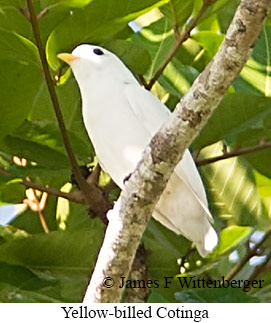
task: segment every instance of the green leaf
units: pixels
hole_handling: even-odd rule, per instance
[[[37,49],[35,45],[29,40],[18,34],[17,33],[0,29],[0,60],[11,60],[17,62],[33,64],[40,66],[40,62]]]
[[[13,132],[13,137],[15,137],[41,145],[42,147],[45,146],[58,152],[66,156],[66,152],[61,134],[58,125],[52,122],[42,121],[37,120],[33,121],[26,121],[18,128]],[[82,160],[86,163],[92,161],[93,152],[90,148],[89,143],[81,139],[78,135],[73,132],[68,130],[68,135],[71,141],[74,153]],[[78,129],[77,132],[78,134],[80,129]],[[83,125],[82,130],[83,132]]]
[[[151,63],[151,60],[148,52],[144,48],[133,42],[125,40],[113,39],[105,44],[105,47],[116,54],[133,72],[137,74],[144,75],[148,68]]]
[[[41,0],[42,8],[54,7],[53,8],[57,6],[62,6],[74,8],[78,8],[83,7],[90,3],[90,2],[94,0],[43,0],[42,2]]]
[[[5,241],[15,240],[24,238],[29,236],[27,232],[23,230],[18,229],[10,225],[6,225],[4,226],[0,225],[0,237]]]
[[[12,133],[27,117],[34,103],[39,88],[43,81],[39,71],[35,66],[25,65],[14,62],[4,61],[0,61],[0,95],[1,99],[0,106],[0,138]]]
[[[147,79],[151,79],[157,71],[168,55],[175,42],[175,40],[171,26],[168,20],[164,18],[162,18],[157,21],[141,30],[140,33],[136,33],[133,37],[133,40],[139,44],[143,47],[147,49],[151,57],[152,63],[149,68],[148,72],[145,75]]]
[[[17,7],[18,8],[23,7],[25,3],[25,1],[23,0],[0,0],[0,7],[13,6]]]
[[[271,62],[270,58],[271,38],[271,26],[266,25],[263,29],[262,33],[257,41],[254,49],[252,55],[245,66],[242,70],[239,77],[234,84],[234,88],[238,91],[241,92],[251,93],[264,96],[271,97]]]
[[[219,244],[214,251],[211,256],[211,258],[216,258],[231,250],[246,239],[248,239],[252,232],[252,228],[250,227],[233,226],[235,225],[227,227],[226,228],[221,231],[220,230],[219,239]]]
[[[255,303],[259,302],[258,298],[250,296],[240,288],[233,288],[230,287],[226,288],[212,288],[211,290],[208,288],[203,288],[195,290],[186,290],[179,292],[175,293],[175,296],[178,301],[185,303],[250,303],[255,302]]]
[[[198,28],[201,30],[210,30],[210,23],[211,21],[215,21],[215,23],[218,27],[220,31],[221,32],[225,32],[226,26],[228,26],[235,12],[238,5],[239,5],[239,1],[237,0],[219,0],[221,1],[216,1],[210,6],[208,8],[201,17],[199,21]],[[221,23],[222,18],[223,19],[225,20]],[[202,4],[202,1],[199,2]]]
[[[10,154],[18,156],[27,159],[27,160],[36,162],[45,167],[53,169],[61,169],[70,167],[67,157],[62,153],[45,145],[41,144],[28,140],[22,139],[18,137],[14,136],[8,136],[4,138],[4,142],[6,146],[4,150],[10,153]]]
[[[185,94],[190,88],[193,82],[199,74],[197,70],[191,66],[186,66],[181,63],[176,59],[173,59],[167,66],[164,71],[162,76],[159,79],[159,83],[170,93],[175,96],[179,97]]]
[[[57,6],[76,7],[81,7],[87,5],[91,0],[34,0],[33,2],[36,7],[37,5],[39,9],[44,9],[46,8],[51,9]],[[17,8],[24,8],[26,4],[25,5],[25,0],[0,0],[0,7],[11,6],[13,6]]]
[[[232,1],[227,1],[223,7],[222,6],[222,10],[218,10],[216,14],[219,26],[222,33],[225,34],[233,18],[237,8],[240,2],[238,1],[240,0],[230,0]],[[218,1],[217,4],[219,3]]]
[[[33,36],[33,34],[31,26],[29,22],[16,7],[7,7],[6,8],[2,8],[0,11],[0,26],[1,30],[10,31],[15,32],[16,34],[32,40]],[[20,37],[18,40],[21,41]]]
[[[83,160],[87,158],[87,156],[91,158],[93,155],[93,149],[83,123],[81,109],[81,102],[79,90],[76,81],[71,77],[65,84],[56,87],[58,98],[65,123],[67,129],[72,143],[73,148],[76,152]],[[55,114],[48,92],[47,88],[45,83],[42,83],[39,88],[34,97],[34,101],[32,105],[31,118],[36,123],[43,127],[48,128],[48,132],[52,132],[55,139],[59,143],[61,142],[56,139],[56,132],[58,132],[58,125],[56,119]]]
[[[48,281],[41,279],[27,268],[19,266],[13,266],[0,261],[0,302],[33,302],[46,301],[46,299],[51,302],[54,300],[49,300],[49,298],[44,295],[38,293],[37,290],[44,288],[47,289],[51,288],[55,285],[55,281]],[[32,297],[30,299],[31,290],[33,291]]]
[[[187,92],[194,80],[198,74],[198,71],[192,66],[187,66],[193,64],[194,59],[200,50],[200,46],[193,40],[185,42],[176,55],[176,56],[167,66],[159,80],[159,84],[169,93],[174,96],[177,97]],[[134,41],[147,49],[151,58],[151,63],[148,70],[145,74],[145,78],[149,80],[154,76],[169,54],[175,43],[175,38],[169,22],[166,18],[162,18],[141,30],[140,33],[136,33],[132,38]]]
[[[267,268],[267,270],[263,270],[257,277],[257,280],[262,280],[263,283],[262,288],[259,288],[251,290],[251,295],[255,297],[259,298],[262,303],[270,303],[271,301],[271,281],[270,272]]]
[[[166,299],[164,297],[154,290],[152,290],[148,298],[147,303],[168,303],[170,302]]]
[[[2,202],[13,204],[21,203],[25,197],[25,187],[19,183],[15,183],[11,181],[5,185],[1,185],[1,189],[0,198]]]
[[[210,205],[213,213],[218,215],[230,224],[234,224],[246,226],[259,226],[262,222],[262,218],[266,217],[266,215],[263,211],[261,200],[256,186],[253,172],[249,164],[242,158],[235,157],[207,165],[201,168],[201,173],[207,186],[207,190],[211,201]],[[207,158],[220,155],[222,150],[222,143],[217,143],[202,150],[201,154],[202,158]]]
[[[187,20],[190,16],[193,10],[193,2],[195,1],[190,0],[186,1],[174,0],[170,0],[168,4],[165,5],[160,8],[161,12],[170,20],[173,26],[177,26],[179,28],[183,26],[183,25]]]
[[[209,53],[211,58],[215,55],[219,48],[224,38],[224,35],[219,34],[209,31],[200,31],[199,33],[193,34],[191,38],[198,42],[202,47],[205,50]]]
[[[271,195],[271,180],[267,177],[266,177],[261,174],[257,172],[255,172],[255,177],[257,186],[261,197],[270,197]]]
[[[236,145],[243,147],[257,146],[262,141],[271,141],[271,130],[268,128],[263,128],[259,129],[250,129],[245,131],[238,135],[236,141]],[[255,169],[259,172],[268,177],[271,177],[271,171],[269,166],[269,162],[271,157],[271,148],[251,153],[244,156]]]
[[[47,285],[53,283],[52,288],[40,288],[38,292],[49,297],[57,298],[63,301],[78,302],[81,300],[97,255],[98,249],[103,237],[101,230],[101,226],[97,226],[97,221],[96,225],[87,230],[79,230],[72,232],[51,232],[47,234],[38,234],[16,241],[10,241],[0,246],[0,261],[13,266],[20,266],[28,269],[35,275],[41,279],[47,281]]]
[[[3,303],[59,303],[62,301],[61,300],[46,296],[36,291],[31,291],[25,290],[21,287],[20,289],[12,285],[13,281],[9,284],[4,283],[0,283],[0,301]],[[13,271],[9,268],[9,272],[11,273],[13,277],[18,274],[18,270],[17,272]],[[25,277],[21,280],[26,279],[26,277]]]
[[[178,236],[174,233],[164,227],[152,218],[149,223],[146,231],[143,237],[144,246],[146,250],[147,257],[146,262],[151,281],[158,280],[160,286],[156,290],[160,295],[170,301],[174,301],[173,293],[178,290],[176,284],[172,283],[169,288],[163,288],[164,276],[173,277],[179,273],[179,267],[176,260],[185,255],[191,243],[182,236]]]
[[[249,128],[262,127],[265,118],[271,114],[271,99],[248,94],[235,93],[226,95],[218,107],[214,112],[205,127],[200,132],[193,144],[196,149],[198,149],[216,142],[222,139],[226,139],[231,142],[235,140],[236,136],[240,133]]]
[[[156,7],[166,3],[169,0],[144,0],[135,1],[129,0],[121,0],[117,2],[113,0],[93,0],[90,4],[80,9],[75,10],[72,14],[61,23],[57,27],[51,34],[47,43],[46,50],[49,63],[53,69],[57,70],[60,66],[60,63],[55,54],[65,51],[70,51],[78,44],[87,42],[92,43],[100,43],[106,40],[124,28],[128,22],[134,19],[140,15]]]

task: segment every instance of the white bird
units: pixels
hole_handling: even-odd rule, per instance
[[[153,94],[141,87],[134,76],[117,56],[104,48],[92,45],[82,44],[75,48],[71,54],[62,53],[57,56],[70,65],[79,86],[82,98],[82,110],[85,127],[92,142],[100,164],[104,171],[108,173],[119,187],[123,190],[125,178],[133,172],[141,158],[143,152],[152,137],[169,117],[170,112]],[[218,241],[217,235],[211,224],[213,220],[209,210],[205,191],[199,174],[189,151],[186,150],[181,161],[177,165],[167,185],[156,206],[152,216],[166,227],[177,234],[181,234],[190,240],[194,242],[200,255],[204,257],[214,249]]]

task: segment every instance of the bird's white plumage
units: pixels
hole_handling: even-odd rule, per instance
[[[170,111],[154,96],[140,86],[132,74],[122,62],[112,53],[100,47],[86,44],[77,47],[72,53],[76,58],[71,63],[71,67],[79,85],[82,97],[84,122],[102,168],[109,173],[113,180],[122,188],[124,180],[129,174],[133,172],[142,155],[144,149],[152,137],[169,117]],[[186,237],[195,243],[200,255],[205,256],[217,245],[217,235],[210,223],[213,219],[209,211],[205,191],[199,174],[188,150],[186,150],[182,159],[176,167],[153,213],[153,217],[171,230]]]

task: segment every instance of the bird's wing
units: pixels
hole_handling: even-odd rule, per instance
[[[140,87],[139,84],[130,84],[125,87],[125,93],[127,97],[129,103],[135,115],[140,122],[144,127],[150,134],[151,136],[155,134],[163,124],[167,120],[171,113],[167,107],[157,98],[153,94],[146,90]]]
[[[129,104],[139,121],[150,134],[151,137],[160,129],[163,124],[169,117],[171,113],[165,105],[160,101],[150,92],[142,88],[137,84],[129,84],[125,89],[125,93],[127,97]],[[190,189],[207,214],[209,221],[213,222],[212,216],[208,208],[208,204],[203,184],[200,176],[197,170],[191,155],[187,149],[184,154],[181,162],[177,164],[175,171],[180,178]]]

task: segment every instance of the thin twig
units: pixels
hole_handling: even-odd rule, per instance
[[[97,166],[95,168],[88,177],[87,180],[88,183],[91,184],[98,185],[100,175],[101,171],[101,168],[99,164],[97,164]]]
[[[247,154],[259,151],[266,149],[271,148],[271,142],[267,142],[261,141],[258,145],[242,148],[238,147],[234,148],[229,152],[224,152],[222,155],[205,159],[200,160],[196,160],[195,162],[198,167],[204,166],[222,160]]]
[[[42,43],[39,30],[38,24],[37,17],[35,13],[33,5],[32,0],[27,0],[28,8],[31,22],[36,42],[40,57],[45,78],[51,99],[57,119],[59,127],[63,140],[67,154],[78,184],[84,195],[89,204],[91,204],[92,197],[90,192],[90,188],[89,186],[83,177],[78,166],[77,162],[70,143],[62,114],[57,96],[54,83],[51,77],[47,61],[46,56]]]
[[[144,87],[145,88],[147,89],[148,85],[144,77],[142,76],[144,75],[138,74],[138,76],[139,80]]]
[[[262,239],[257,243],[250,249],[248,251],[244,257],[235,265],[225,277],[225,280],[232,280],[236,275],[236,274],[240,272],[240,271],[253,256],[257,255],[257,252],[258,250],[269,237],[271,234],[271,228],[265,232],[265,233]]]
[[[201,8],[197,14],[191,21],[182,31],[179,36],[174,46],[171,50],[167,57],[155,74],[148,84],[144,87],[149,90],[150,90],[155,83],[161,75],[166,67],[172,59],[183,42],[187,40],[190,36],[191,31],[192,31],[204,13],[212,3],[216,1],[210,1],[206,0],[208,1],[203,1],[202,7]]]
[[[267,266],[267,265],[271,259],[271,252],[269,252],[266,256],[266,258],[264,262],[255,268],[253,272],[249,278],[247,279],[250,281],[251,281],[255,280],[258,276],[258,275],[264,271]]]
[[[59,190],[55,188],[50,188],[26,179],[22,179],[21,184],[28,188],[30,188],[41,191],[41,192],[45,192],[51,195],[64,198],[70,201],[81,204],[86,204],[84,197],[81,191],[76,191],[69,193],[62,192]],[[8,171],[2,168],[0,168],[0,175],[4,177],[14,177],[14,175]]]
[[[39,219],[42,227],[45,233],[49,233],[49,229],[44,216],[43,212],[46,206],[48,199],[48,193],[44,192],[42,194],[41,198],[38,197],[36,190],[32,189],[34,200],[35,205],[36,203],[37,208],[36,212],[38,213]]]

